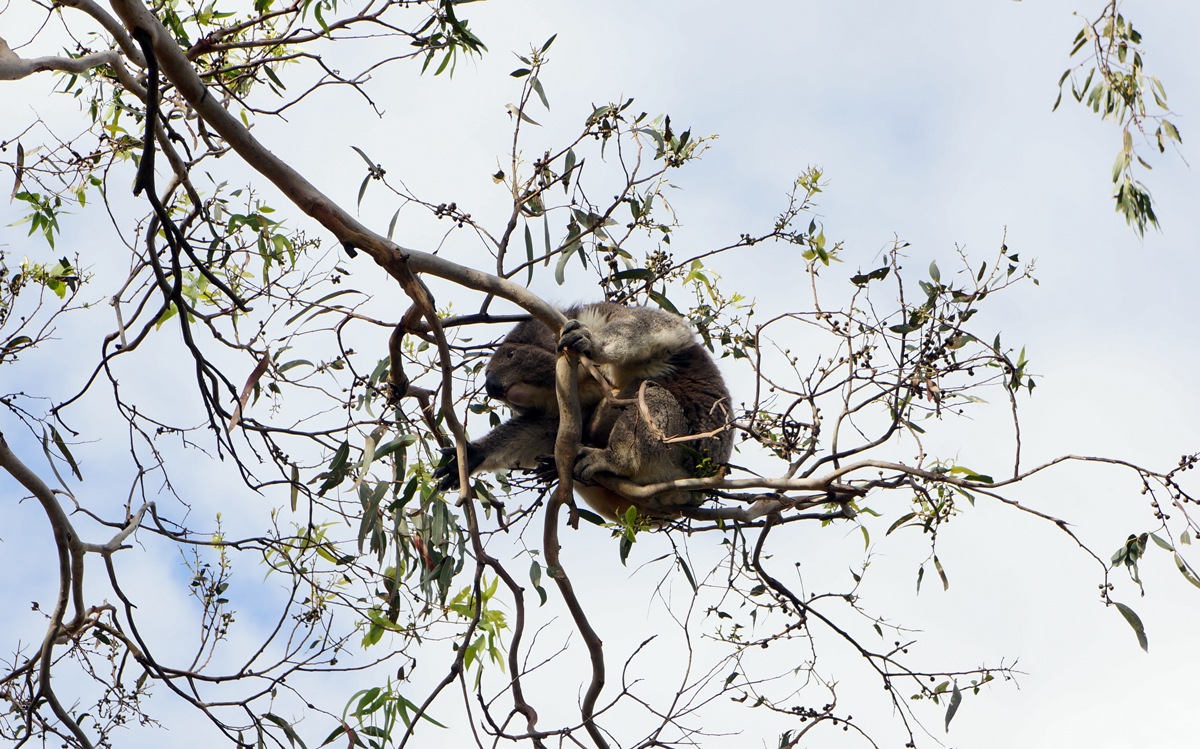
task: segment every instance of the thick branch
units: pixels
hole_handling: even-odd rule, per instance
[[[69,58],[50,56],[27,59],[22,58],[12,51],[4,39],[0,37],[0,80],[19,80],[39,72],[50,71],[58,71],[74,73],[83,73],[95,67],[108,65],[116,69],[120,64],[120,55],[112,50],[87,55],[77,58]]]
[[[266,148],[207,88],[184,53],[145,5],[138,0],[115,0],[113,7],[127,27],[147,29],[153,38],[154,50],[162,71],[194,110],[254,169],[269,180],[295,205],[330,231],[348,251],[362,249],[399,281],[407,272],[432,274],[473,289],[500,296],[516,303],[556,330],[566,321],[561,312],[518,284],[450,262],[431,254],[404,248],[369,229],[310,183],[298,172]]]
[[[595,707],[605,682],[605,666],[601,641],[586,616],[570,581],[562,567],[558,541],[559,513],[564,504],[572,506],[571,521],[577,524],[577,518],[572,499],[574,458],[578,451],[581,420],[577,386],[578,356],[572,352],[563,350],[557,358],[556,387],[559,400],[560,424],[555,446],[555,457],[559,474],[559,486],[548,503],[544,521],[543,547],[548,568],[588,649],[592,667],[592,679],[581,705],[581,715],[586,729],[598,749],[607,749],[608,745],[601,731],[594,721]]]
[[[68,518],[50,488],[12,453],[2,432],[0,434],[0,465],[37,498],[50,521],[59,558],[59,591],[52,616],[40,650],[38,689],[60,721],[67,726],[82,746],[91,749],[92,743],[77,723],[61,705],[50,684],[50,672],[53,661],[52,650],[63,628],[63,619],[69,600],[74,592],[76,614],[67,628],[72,629],[82,623],[85,615],[82,599],[82,561],[84,549]]]

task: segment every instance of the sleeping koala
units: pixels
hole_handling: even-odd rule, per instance
[[[554,383],[557,349],[568,349],[590,358],[606,376],[620,399],[637,399],[645,381],[645,405],[660,435],[672,437],[718,430],[729,421],[729,395],[719,371],[685,319],[656,308],[623,306],[606,302],[576,306],[563,312],[569,319],[557,343],[550,329],[537,319],[518,324],[504,339],[487,365],[485,385],[488,395],[509,405],[516,415],[467,448],[469,472],[536,467],[540,458],[553,454],[558,425],[558,409]],[[580,447],[575,466],[576,490],[601,516],[613,521],[635,502],[591,481],[597,473],[609,473],[643,485],[694,476],[698,454],[720,464],[727,461],[732,451],[732,432],[725,430],[712,437],[685,443],[689,449],[667,443],[650,428],[637,405],[615,405],[605,400],[601,385],[581,368],[579,383],[582,429]],[[436,471],[442,490],[458,486],[458,463],[452,459]],[[658,507],[693,503],[700,500],[687,491],[658,496],[653,503]],[[646,514],[669,516],[671,511],[638,507]]]

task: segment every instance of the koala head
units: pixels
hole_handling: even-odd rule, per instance
[[[485,387],[489,397],[502,401],[518,411],[537,410],[549,411],[557,408],[555,390],[555,364],[554,339],[549,329],[540,322],[531,321],[519,324],[504,340],[490,359],[486,368]]]

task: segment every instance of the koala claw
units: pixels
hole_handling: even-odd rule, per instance
[[[581,483],[590,484],[595,473],[609,469],[603,462],[603,450],[582,446],[577,454],[573,474],[575,480]],[[538,457],[538,466],[533,470],[538,482],[549,485],[558,479],[558,469],[556,460],[551,454]]]
[[[558,345],[558,350],[569,350],[591,358],[594,350],[594,343],[591,332],[583,323],[576,319],[571,319],[563,326]]]
[[[442,460],[433,473],[433,478],[438,479],[437,487],[439,491],[445,491],[457,488],[459,484],[459,474],[457,457],[455,448],[441,448]]]
[[[585,483],[591,483],[593,477],[598,471],[610,470],[604,462],[604,451],[593,447],[582,446],[577,456],[573,472],[576,479]]]
[[[533,470],[534,476],[539,483],[548,486],[556,481],[558,477],[556,459],[551,455],[542,455],[537,458],[537,465]]]
[[[440,492],[459,488],[459,466],[457,458],[457,451],[455,447],[441,448],[442,456],[442,463],[433,471],[433,478],[439,479],[437,487]],[[467,444],[467,464],[469,474],[474,473],[483,460],[483,456],[474,444]]]

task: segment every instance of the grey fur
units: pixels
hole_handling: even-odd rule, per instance
[[[568,348],[596,362],[623,399],[637,399],[643,381],[648,381],[644,397],[647,409],[660,434],[670,437],[716,431],[729,421],[729,394],[717,367],[705,349],[697,343],[686,319],[653,307],[627,307],[605,302],[571,308],[564,312],[570,320],[557,343],[550,329],[536,320],[520,323],[509,333],[490,360],[486,370],[486,390],[491,397],[508,403],[517,415],[468,447],[469,472],[536,466],[539,458],[552,454],[559,420],[554,385],[556,348]],[[632,502],[592,482],[596,473],[607,472],[643,485],[693,476],[697,462],[694,453],[677,445],[666,444],[651,429],[636,405],[614,405],[604,400],[600,385],[581,370],[579,388],[584,430],[575,469],[579,494],[605,518],[614,519]],[[713,437],[684,443],[691,450],[718,463],[726,463],[732,451],[732,434],[726,430]],[[682,492],[658,497],[655,505],[660,507],[698,502],[699,498]],[[457,486],[457,464],[453,461],[437,470],[444,489]],[[670,515],[668,509],[653,514]]]

